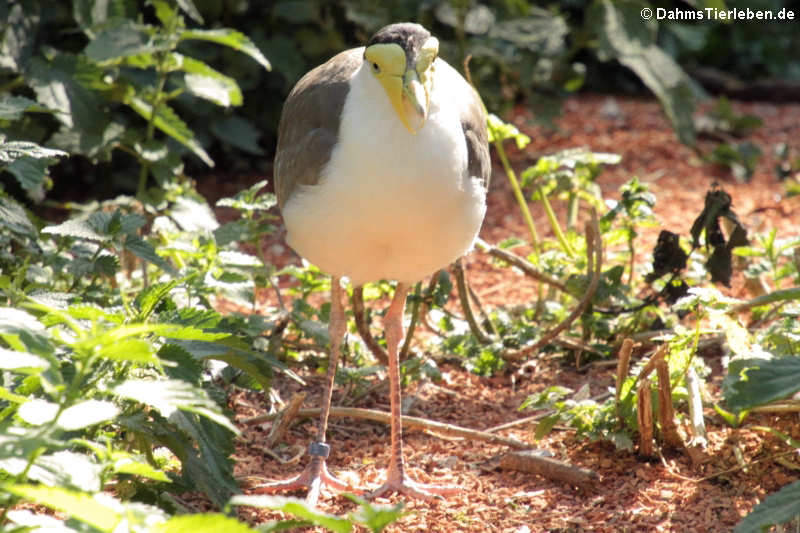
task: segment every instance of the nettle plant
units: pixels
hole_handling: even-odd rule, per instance
[[[403,514],[400,506],[381,507],[357,499],[358,510],[343,518],[322,513],[294,499],[240,496],[230,457],[238,431],[225,408],[225,382],[268,391],[275,371],[299,380],[260,339],[264,332],[276,330],[275,317],[218,312],[212,307],[217,297],[250,305],[255,285],[269,271],[259,258],[241,251],[239,245],[257,241],[272,228],[269,214],[254,214],[275,202],[273,196],[262,192],[263,182],[219,203],[240,210],[241,218],[220,226],[208,206],[191,191],[175,186],[166,191],[165,208],[157,210],[129,197],[82,207],[76,216],[49,226],[11,197],[0,192],[0,469],[0,531],[17,531],[25,527],[56,527],[64,531],[119,531],[122,524],[135,531],[185,531],[188,526],[216,530],[257,531],[230,517],[211,513],[189,515],[169,494],[198,490],[227,512],[240,505],[279,509],[297,518],[260,527],[259,531],[318,524],[334,531],[350,531],[356,523],[377,531]],[[61,154],[29,143],[1,143],[0,153],[6,169],[22,158],[53,158]],[[36,503],[65,513],[69,520],[62,521],[16,507],[21,502]],[[204,366],[213,359],[224,368],[212,379]]]
[[[588,385],[577,391],[556,385],[528,398],[519,408],[545,410],[534,435],[541,439],[559,423],[573,427],[581,438],[610,440],[623,449],[633,449],[635,438],[639,438],[639,454],[652,455],[652,436],[664,447],[680,448],[699,444],[704,438],[701,390],[710,371],[698,353],[701,339],[727,351],[722,401],[713,405],[718,414],[731,425],[740,426],[753,408],[797,411],[795,397],[800,390],[800,263],[800,238],[779,239],[775,231],[749,238],[733,208],[731,197],[716,184],[708,192],[686,239],[666,230],[661,232],[649,266],[634,264],[636,228],[651,222],[655,197],[634,178],[620,188],[620,201],[604,202],[593,182],[600,171],[599,163],[615,163],[612,155],[570,151],[543,157],[517,178],[503,151],[502,141],[513,138],[521,149],[529,140],[512,126],[490,119],[490,133],[530,230],[532,251],[524,258],[488,250],[549,288],[539,293],[548,300],[512,312],[496,311],[492,314],[501,343],[480,343],[475,335],[466,332],[455,346],[453,336],[444,343],[478,359],[478,369],[496,370],[506,362],[526,358],[541,349],[572,350],[579,366],[582,353],[594,358],[618,354],[617,381],[607,394],[590,398]],[[800,483],[793,483],[767,499],[739,525],[741,531],[754,531],[765,525],[785,523],[799,513]],[[591,210],[608,207],[596,226],[605,256],[600,272],[591,263],[591,231],[584,238],[574,230],[575,201],[584,199]],[[526,189],[547,214],[555,237],[551,242],[539,240],[525,201]],[[742,301],[723,296],[714,284],[730,285],[735,268],[742,271],[755,298]],[[630,364],[631,347],[619,349],[621,339],[636,336],[661,347],[637,363]],[[547,198],[558,194],[568,203],[566,230],[561,229]],[[675,418],[686,418],[695,433],[684,443],[676,429]],[[760,428],[776,435],[791,449],[800,449],[800,443],[771,428]],[[509,248],[524,242],[513,238],[500,246]],[[637,272],[648,288],[636,288]]]
[[[5,94],[0,93],[0,122],[10,138],[23,138],[89,158],[93,162],[109,162],[115,153],[124,152],[136,162],[135,166],[126,165],[120,180],[134,185],[138,198],[152,203],[161,200],[164,185],[184,178],[182,153],[187,150],[209,166],[215,164],[199,140],[170,104],[191,96],[224,107],[242,105],[242,93],[236,81],[200,60],[182,53],[185,43],[210,42],[247,54],[267,70],[271,65],[248,37],[232,28],[200,29],[187,27],[184,14],[198,24],[203,20],[191,1],[148,0],[145,21],[138,2],[96,2],[76,0],[70,10],[62,4],[48,7],[35,2],[18,2],[1,8],[8,23],[3,37],[2,62]],[[19,161],[13,171],[23,189],[32,193],[47,185],[40,165],[22,169]],[[56,36],[48,31],[51,25],[63,28],[72,25],[74,29],[67,35]],[[145,195],[151,177],[158,186]]]
[[[81,39],[64,38],[63,46],[40,46],[49,20],[66,15],[62,3],[49,12],[33,1],[3,5],[6,25],[0,56],[5,84],[0,99],[0,166],[6,191],[0,191],[0,500],[2,532],[49,526],[65,531],[184,531],[189,527],[210,530],[257,531],[231,517],[212,513],[190,514],[169,494],[198,490],[229,515],[237,504],[279,509],[297,517],[292,521],[263,525],[259,530],[318,524],[334,531],[350,531],[356,523],[378,531],[403,513],[399,507],[385,508],[360,501],[358,510],[346,517],[329,516],[290,498],[241,498],[230,458],[238,431],[228,417],[223,386],[227,382],[267,391],[276,372],[300,379],[277,358],[273,345],[262,342],[264,333],[277,329],[274,316],[219,313],[213,306],[220,297],[247,307],[254,305],[256,288],[268,283],[274,270],[261,256],[244,251],[274,230],[268,210],[276,201],[261,182],[218,204],[235,209],[240,217],[223,225],[183,173],[183,155],[190,153],[212,164],[201,144],[170,104],[190,94],[227,107],[242,102],[236,81],[177,51],[183,41],[209,41],[245,52],[267,68],[267,61],[246,36],[230,29],[187,29],[182,14],[199,19],[192,2],[148,2],[153,25],[142,21],[136,3],[73,2],[71,14]],[[41,202],[53,181],[48,172],[59,160],[84,157],[95,163],[116,162],[123,153],[133,157],[134,167],[120,165],[135,185],[136,195],[85,204],[43,202],[70,213],[61,223],[47,223],[20,201]],[[64,513],[64,521],[29,511],[32,502]],[[222,370],[212,375],[205,367],[213,359]]]

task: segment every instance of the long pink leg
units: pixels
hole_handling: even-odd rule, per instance
[[[406,476],[403,452],[401,414],[401,399],[398,350],[403,337],[403,313],[409,286],[403,283],[398,283],[395,294],[385,318],[384,326],[389,362],[391,425],[391,449],[386,482],[376,490],[367,495],[371,499],[389,493],[395,492],[419,499],[430,499],[457,493],[460,489],[454,486],[438,486],[419,483]]]
[[[330,352],[329,363],[318,428],[317,441],[312,443],[309,447],[309,453],[311,460],[302,473],[288,480],[261,485],[254,488],[253,493],[260,494],[281,492],[305,488],[309,489],[306,500],[313,505],[317,502],[321,486],[325,485],[339,492],[350,492],[356,494],[362,494],[363,492],[338,479],[329,472],[326,465],[326,459],[330,449],[326,441],[326,434],[331,403],[333,384],[340,354],[341,343],[346,329],[346,320],[342,300],[342,292],[339,278],[333,277],[331,281],[331,307],[329,327],[330,345]]]

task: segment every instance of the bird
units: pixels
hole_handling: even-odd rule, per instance
[[[409,477],[403,455],[398,348],[403,338],[403,314],[410,286],[453,262],[471,249],[486,213],[486,194],[491,170],[485,108],[476,90],[439,55],[439,40],[420,24],[394,23],[377,30],[363,47],[345,50],[304,75],[296,84],[283,104],[274,167],[275,192],[286,229],[286,241],[298,254],[331,276],[330,353],[316,440],[309,445],[310,462],[297,477],[260,486],[256,493],[270,493],[308,488],[307,501],[316,503],[322,485],[338,492],[351,491],[372,498],[396,493],[419,499],[440,498],[458,491],[457,487],[422,484]],[[384,279],[398,282],[383,323],[389,362],[391,444],[386,483],[366,494],[329,473],[325,462],[330,450],[326,437],[334,379],[346,326],[342,281],[347,279],[354,287]]]

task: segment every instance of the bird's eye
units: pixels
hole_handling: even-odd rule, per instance
[[[376,62],[372,62],[371,65],[372,71],[376,74],[380,73],[380,67]]]

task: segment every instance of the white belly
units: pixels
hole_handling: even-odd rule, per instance
[[[356,285],[385,278],[412,283],[446,266],[469,250],[479,230],[485,211],[485,189],[478,179],[466,176],[467,150],[458,115],[446,99],[441,107],[432,104],[427,123],[413,136],[401,124],[381,87],[365,68],[355,74],[345,107],[337,145],[319,183],[295,192],[283,208],[288,242],[298,253],[331,275],[348,277]],[[434,85],[434,90],[446,91],[445,81]]]

